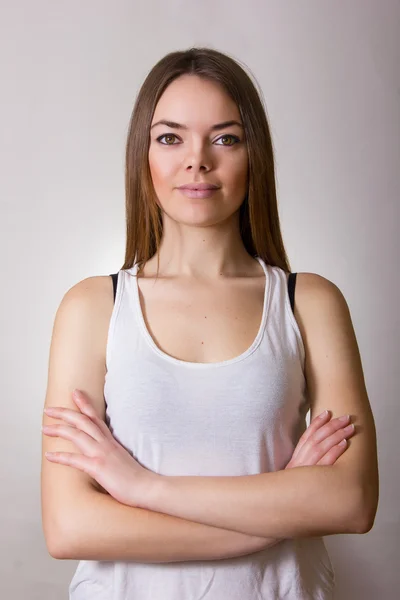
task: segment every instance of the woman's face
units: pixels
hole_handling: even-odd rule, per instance
[[[209,225],[218,223],[228,218],[238,210],[244,199],[247,189],[248,161],[247,148],[238,108],[220,84],[191,75],[184,75],[175,80],[166,88],[157,105],[152,119],[150,135],[149,160],[150,171],[158,202],[164,212],[175,221],[188,224]],[[189,198],[177,188],[188,183],[211,183],[220,187],[208,198]],[[213,126],[235,120],[240,124],[223,125],[213,130]],[[168,120],[170,124],[156,124],[161,120]]]

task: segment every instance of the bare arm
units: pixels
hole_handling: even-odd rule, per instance
[[[239,477],[160,477],[152,494],[141,506],[179,517],[248,534],[286,538],[301,536],[327,535],[338,533],[364,533],[370,530],[374,521],[378,500],[378,471],[375,428],[364,379],[359,351],[346,301],[337,286],[317,274],[304,274],[303,286],[301,314],[306,325],[303,334],[306,350],[306,376],[309,396],[313,415],[329,407],[335,415],[351,414],[356,425],[356,432],[346,453],[332,466],[306,466],[301,468]]]
[[[49,541],[49,551],[53,558],[83,560],[117,560],[153,563],[205,560],[215,560],[251,554],[277,542],[273,539],[270,543],[266,539],[204,525],[144,509],[130,507],[120,503],[111,496],[93,489],[85,491],[75,498],[76,506],[65,520],[65,527],[58,532],[58,543],[54,536]]]
[[[186,521],[147,510],[117,502],[100,484],[98,488],[73,499],[80,507],[74,511],[74,519],[64,519],[64,535],[59,536],[63,544],[56,552],[58,558],[71,558],[109,560],[111,552],[116,560],[139,559],[138,550],[133,550],[128,522],[133,519],[132,530],[136,531],[135,543],[139,550],[141,562],[174,562],[183,560],[218,559],[248,554],[275,544],[280,540],[253,537],[227,530],[207,526],[208,531],[204,531],[204,526],[190,521]],[[300,439],[286,470],[308,465],[332,465],[347,448],[339,443],[345,436],[344,424],[338,419],[331,420],[329,413],[315,418]],[[63,408],[58,410],[58,416],[71,416],[76,425],[71,431],[77,431],[82,423],[80,412]],[[84,414],[95,422],[101,422],[91,404],[90,411]],[[159,542],[161,534],[166,544],[154,553],[154,544]],[[108,522],[112,524],[99,532],[95,526],[99,522]],[[61,432],[56,425],[55,430],[56,437]],[[121,547],[127,549],[121,557]],[[210,544],[212,544],[212,553],[210,556]],[[191,553],[188,558],[188,546]]]
[[[43,436],[41,484],[43,529],[49,553],[56,558],[99,560],[135,560],[143,562],[167,562],[226,558],[248,554],[259,550],[276,541],[209,526],[145,509],[129,507],[118,502],[109,495],[100,492],[96,482],[86,473],[47,461],[43,453],[47,451],[77,451],[73,443],[64,439]],[[104,354],[109,320],[104,319],[105,312],[111,314],[113,302],[111,277],[91,277],[77,284],[66,293],[56,314],[50,350],[48,378],[45,406],[63,406],[76,410],[72,397],[74,387],[87,391],[104,420],[105,406],[103,393],[105,370]],[[43,415],[43,425],[50,425],[60,421]]]

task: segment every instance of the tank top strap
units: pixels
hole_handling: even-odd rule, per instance
[[[288,279],[288,290],[291,308],[294,313],[294,305],[295,289],[296,283],[297,273],[290,272]],[[118,280],[118,276],[120,271],[116,273],[110,274],[113,284],[113,294],[114,302],[115,304],[116,293]]]

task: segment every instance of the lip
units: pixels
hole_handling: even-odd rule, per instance
[[[177,189],[200,190],[213,190],[218,189],[219,186],[213,184],[207,183],[192,183],[188,184],[184,184]]]
[[[195,199],[197,198],[201,199],[202,198],[209,198],[213,196],[219,189],[215,187],[208,187],[204,189],[196,189],[185,187],[181,187],[177,189],[184,195],[189,198]]]

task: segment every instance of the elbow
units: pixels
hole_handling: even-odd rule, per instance
[[[360,508],[359,516],[356,523],[356,527],[354,533],[360,534],[364,534],[369,532],[372,528],[375,522],[376,508],[368,506],[364,506]]]
[[[68,553],[67,536],[58,529],[53,528],[51,532],[47,533],[45,537],[46,544],[47,548],[49,554],[52,558],[60,560],[67,559],[71,558],[69,551]]]
[[[360,486],[353,494],[353,498],[350,504],[351,510],[348,515],[348,533],[361,534],[368,533],[372,528],[374,524],[378,505],[378,489],[374,486],[368,486],[367,488],[363,486]]]
[[[43,515],[43,532],[48,553],[52,558],[59,559],[68,559],[72,558],[70,549],[71,529],[70,527],[60,526],[59,519],[52,515],[46,514],[48,515]]]
[[[90,525],[90,516],[93,511],[93,496],[89,495],[93,492],[85,490],[81,493],[79,489],[72,496],[65,494],[63,498],[52,502],[43,502],[42,518],[43,530],[48,553],[53,558],[61,560],[80,560],[81,547],[83,542],[88,539],[88,528]]]
[[[63,551],[60,547],[57,546],[47,545],[49,555],[53,558],[58,560],[62,560],[66,559],[66,557]]]

